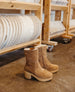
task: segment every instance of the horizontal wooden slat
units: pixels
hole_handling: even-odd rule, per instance
[[[75,26],[71,27],[70,26],[70,30],[75,29]]]
[[[52,4],[51,6],[51,10],[67,10],[68,8],[68,6],[67,6],[55,5]]]
[[[69,39],[72,39],[72,36],[68,35],[64,35],[66,34],[62,35],[61,37]]]
[[[28,42],[17,45],[10,47],[0,50],[0,55],[13,51],[19,49],[32,45],[37,43],[40,42],[40,39],[38,39]]]
[[[64,32],[66,31],[62,32],[60,34],[60,32],[56,34],[52,35],[50,35],[50,39],[52,39],[60,36],[66,33]]]
[[[52,41],[42,41],[42,44],[44,44],[56,46],[58,45],[58,42]]]
[[[19,10],[12,10],[12,11],[8,9],[0,9],[0,14],[20,14],[22,12]]]
[[[75,4],[73,4],[72,3],[71,8],[75,8]]]
[[[37,10],[42,6],[40,4],[28,3],[15,1],[10,2],[6,1],[0,1],[0,9],[18,9],[31,10]]]

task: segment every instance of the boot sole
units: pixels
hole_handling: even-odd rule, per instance
[[[39,81],[44,82],[52,80],[53,76],[49,78],[45,79],[40,78],[33,74],[26,71],[24,71],[25,78],[27,79],[31,79],[33,76],[35,78]]]
[[[53,74],[58,72],[59,70],[58,68],[57,70],[51,71],[49,72],[53,73]]]

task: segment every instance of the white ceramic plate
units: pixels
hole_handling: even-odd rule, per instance
[[[18,30],[17,37],[16,44],[19,44],[20,43],[20,39],[22,28],[21,23],[19,17],[19,15],[15,17],[17,24]]]
[[[16,44],[15,41],[17,38],[17,32],[18,28],[17,30],[17,24],[14,16],[10,16],[10,20],[12,24],[12,40],[10,46],[12,46]]]
[[[6,27],[6,38],[4,43],[3,44],[3,49],[5,47],[9,38],[9,34],[10,36],[9,31],[9,25],[4,15],[3,17]]]
[[[23,27],[24,23],[23,22],[22,16],[19,16],[20,23],[22,28],[20,39],[20,43],[22,43],[23,39],[23,38],[24,32],[23,34],[24,27],[23,29],[24,25]]]
[[[34,27],[34,32],[31,40],[33,40],[40,36],[42,28],[42,24],[40,20],[35,16],[28,16],[32,19]],[[35,20],[36,20],[36,21],[35,22]]]
[[[15,37],[16,37],[15,34],[16,34],[15,31],[18,31],[16,29],[14,16],[10,16],[9,18],[11,22],[12,26],[12,37],[10,42],[10,46],[13,46],[14,45]]]
[[[18,44],[19,40],[19,26],[20,26],[18,22],[19,21],[18,16],[19,15],[15,16],[14,15],[15,22],[16,26],[15,24],[16,28],[15,32],[16,38],[14,44],[14,45]]]
[[[3,29],[3,36],[1,46],[1,50],[3,47],[3,45],[5,41],[7,36],[6,31],[6,25],[4,20],[2,16],[0,16],[0,20],[2,21]]]
[[[20,31],[19,29],[20,32],[19,43],[23,42],[22,41],[22,37],[23,29],[22,18],[21,16],[18,16],[20,27]]]
[[[3,38],[3,27],[1,19],[0,22],[0,48],[1,50],[1,46]]]
[[[23,29],[24,33],[23,31],[24,35],[23,38],[23,42],[27,42],[31,40],[34,30],[34,26],[32,21],[30,17],[28,16],[23,16],[23,21],[24,25]]]
[[[8,23],[9,27],[9,38],[6,44],[5,48],[9,47],[10,46],[10,42],[12,34],[12,26],[11,22],[9,18],[9,16],[5,16],[6,19]]]

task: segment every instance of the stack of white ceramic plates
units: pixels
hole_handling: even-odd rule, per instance
[[[51,11],[51,21],[55,21],[55,11]]]
[[[41,1],[39,0],[34,0],[35,3],[39,3]]]
[[[42,23],[44,23],[44,18],[45,16],[43,12],[42,17]]]
[[[30,3],[39,3],[40,1],[41,0],[5,0],[7,1],[11,2],[9,1],[17,1]],[[6,1],[4,0],[2,0],[2,1]]]
[[[70,18],[71,19],[72,19],[73,13],[73,9],[71,9]]]
[[[39,19],[39,21],[37,17],[34,18],[33,16],[29,16],[32,20],[33,21],[34,29],[35,30],[32,37],[32,40],[35,39],[41,34],[41,29],[42,27],[41,27],[42,24]],[[36,20],[36,21],[35,21]],[[40,25],[41,24],[41,25]]]
[[[61,21],[63,21],[63,19],[64,11],[61,11]]]
[[[35,16],[28,16],[22,15],[24,16],[20,15],[12,15],[14,16],[10,15],[0,15],[0,49],[6,48],[12,46],[22,43],[23,43],[34,40],[35,39],[39,37],[41,33],[42,28],[42,24],[40,20]]]
[[[75,0],[71,0],[71,3],[74,4],[75,4]]]
[[[68,1],[66,0],[51,0],[52,5],[53,4],[62,5],[66,6],[68,3]]]
[[[15,1],[25,2],[30,3],[34,3],[34,0],[17,0]]]
[[[71,19],[70,22],[70,27],[75,27],[75,19]]]
[[[39,0],[15,0],[18,1],[30,3],[39,3],[41,1]]]
[[[65,28],[61,21],[51,21],[50,26],[50,35],[52,35],[66,31],[65,30]]]

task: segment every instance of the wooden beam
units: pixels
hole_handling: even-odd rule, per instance
[[[19,49],[24,48],[30,45],[36,44],[36,43],[40,42],[40,39],[38,39],[28,42],[17,45],[10,47],[0,50],[0,55],[13,51]]]
[[[68,29],[70,30],[75,29],[75,26],[73,26]]]
[[[64,32],[66,31],[62,32],[56,34],[50,35],[50,39],[52,39],[60,36],[66,33]]]
[[[32,10],[37,10],[42,6],[40,4],[28,3],[15,1],[10,1],[12,2],[6,1],[0,1],[0,9],[19,9]]]
[[[58,42],[50,41],[42,41],[42,44],[53,45],[54,46],[58,45]]]
[[[12,11],[9,9],[0,9],[0,13],[3,14],[20,14],[20,10],[17,10],[13,9]]]
[[[44,11],[45,17],[44,22],[43,35],[43,40],[45,41],[49,41],[50,39],[50,20],[51,8],[51,0],[44,0],[45,5],[44,8],[45,10]]]
[[[61,37],[69,39],[72,39],[72,36],[66,35],[62,35]]]
[[[73,14],[72,19],[75,19],[75,9],[73,9]]]
[[[67,6],[55,5],[52,4],[51,6],[51,10],[63,10],[63,11],[68,9],[68,6]]]
[[[61,11],[55,11],[55,21],[60,21],[61,19]]]
[[[71,8],[75,8],[75,4],[73,4],[72,3]]]

